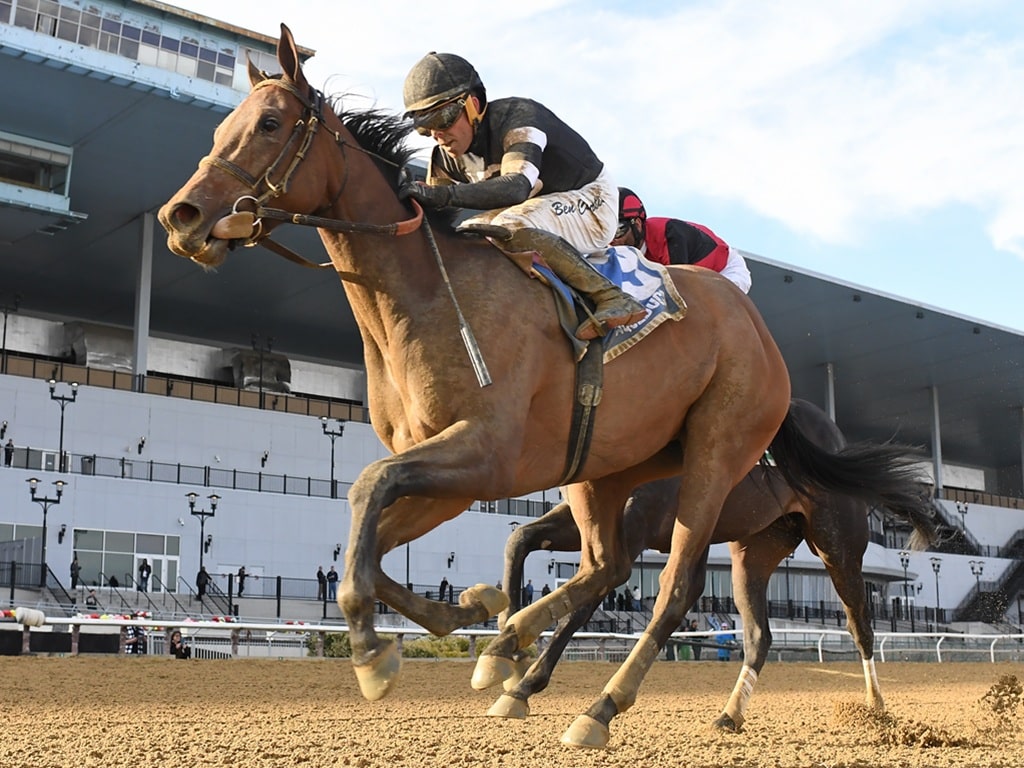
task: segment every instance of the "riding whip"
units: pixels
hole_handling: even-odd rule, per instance
[[[492,384],[492,380],[478,344],[472,331],[462,313],[445,267],[428,221],[424,218],[423,225],[429,244],[436,260],[456,313],[462,338],[478,381],[478,385],[482,388]]]

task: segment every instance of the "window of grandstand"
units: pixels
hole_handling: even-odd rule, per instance
[[[0,22],[27,29],[62,40],[111,53],[152,66],[233,88],[238,51],[233,44],[209,38],[202,39],[164,27],[156,20],[138,16],[130,19],[123,6],[107,9],[100,5],[65,5],[53,0],[0,0]],[[260,67],[274,72],[266,65],[259,63]]]
[[[67,148],[0,132],[0,182],[28,187],[64,197],[67,191],[72,150]]]

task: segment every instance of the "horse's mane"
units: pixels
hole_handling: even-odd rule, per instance
[[[345,108],[342,103],[343,95],[328,97],[328,102],[338,118],[353,135],[360,147],[370,155],[392,188],[397,193],[399,182],[399,170],[405,167],[417,153],[416,149],[409,146],[407,140],[412,131],[412,122],[400,115],[377,108],[361,109]],[[432,221],[450,228],[455,211],[431,211],[427,212]]]

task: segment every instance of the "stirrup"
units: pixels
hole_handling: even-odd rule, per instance
[[[455,228],[456,233],[466,235],[471,235],[492,238],[501,242],[511,240],[513,232],[504,226],[474,222],[464,222]]]
[[[619,313],[607,315],[608,310],[591,312],[587,311],[588,317],[576,328],[575,337],[581,340],[589,340],[606,335],[610,330],[621,326],[633,324],[643,319],[648,312],[637,302],[627,295],[629,300]],[[636,309],[629,308],[628,304],[636,304]]]

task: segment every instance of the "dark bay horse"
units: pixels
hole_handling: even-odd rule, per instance
[[[864,481],[874,499],[819,492],[803,494],[788,486],[778,471],[769,466],[754,468],[728,496],[710,543],[730,542],[733,594],[743,620],[745,661],[736,685],[715,727],[738,732],[743,725],[746,707],[771,645],[766,589],[770,577],[784,557],[803,540],[822,559],[844,607],[848,628],[863,661],[868,706],[880,710],[885,708],[873,662],[874,636],[862,572],[862,558],[869,542],[868,504],[885,506],[893,515],[913,525],[912,548],[923,548],[937,537],[934,509],[916,477],[915,451],[893,444],[880,449],[872,446],[849,447],[847,451],[886,452],[889,460],[876,463],[873,477],[865,473]],[[623,516],[628,553],[635,559],[644,548],[668,551],[680,482],[676,477],[646,483],[631,494]],[[514,530],[506,546],[503,582],[509,590],[512,609],[519,608],[524,559],[533,551],[578,551],[581,542],[567,503],[560,504],[539,519]],[[522,718],[529,714],[528,698],[543,690],[572,635],[600,605],[600,600],[572,611],[559,622],[549,643],[521,679],[505,686],[509,689],[488,711],[493,716]],[[809,402],[794,399],[789,412],[819,447],[835,452],[847,447],[841,431],[824,412]]]
[[[376,598],[439,636],[494,615],[508,604],[503,593],[485,584],[469,589],[454,606],[417,596],[382,571],[381,556],[462,513],[474,501],[516,496],[559,485],[569,440],[574,389],[574,356],[559,326],[551,294],[485,242],[457,236],[450,228],[426,229],[397,195],[398,168],[410,159],[408,122],[374,111],[334,113],[304,76],[292,33],[283,24],[277,52],[282,75],[270,76],[250,65],[251,92],[216,130],[210,155],[158,214],[172,251],[210,269],[222,263],[234,245],[259,243],[282,221],[316,225],[340,280],[363,338],[371,424],[393,455],[366,466],[350,489],[351,526],[338,601],[349,626],[354,670],[365,698],[383,697],[397,681],[401,659],[393,641],[378,636],[373,623]],[[792,450],[772,451],[782,469],[810,484],[850,478],[832,457],[815,455],[789,415],[790,383],[782,356],[753,304],[729,282],[707,269],[672,267],[670,277],[690,308],[685,321],[663,323],[630,351],[608,363],[588,456],[565,493],[582,536],[581,566],[573,579],[509,619],[501,635],[478,661],[471,683],[479,688],[501,682],[514,673],[513,657],[553,621],[625,580],[632,566],[621,525],[624,503],[635,486],[662,477],[682,475],[677,516],[661,590],[648,631],[592,708],[571,727],[564,740],[583,746],[605,746],[612,717],[632,706],[645,673],[699,591],[702,559],[728,492],[757,462],[776,434],[789,434]],[[470,327],[494,382],[480,387],[461,341]],[[636,407],[639,381],[647,408]],[[237,223],[247,215],[251,226],[241,233]]]

